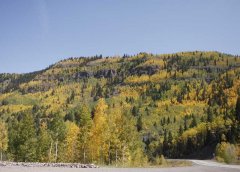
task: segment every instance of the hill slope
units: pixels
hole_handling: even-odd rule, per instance
[[[69,58],[50,66],[44,70],[27,74],[0,74],[0,117],[5,122],[8,129],[8,147],[4,152],[6,158],[18,161],[54,161],[77,162],[92,162],[110,164],[114,163],[135,165],[149,162],[156,162],[159,155],[163,154],[168,157],[174,158],[189,157],[205,157],[211,155],[216,144],[222,141],[228,141],[234,143],[239,142],[239,118],[235,108],[240,89],[240,59],[235,56],[214,52],[196,52],[156,55],[143,53],[133,56],[124,55],[123,57],[107,57],[97,56],[89,58]],[[201,152],[201,150],[208,150],[206,155],[199,155],[193,152]]]

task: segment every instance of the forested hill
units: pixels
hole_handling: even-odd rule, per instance
[[[102,57],[102,56],[71,58],[59,62],[41,71],[25,74],[0,74],[0,127],[2,132],[0,150],[3,154],[3,159],[18,161],[62,162],[75,162],[105,164],[143,165],[149,162],[153,163],[158,161],[160,154],[172,158],[198,157],[202,158],[211,157],[216,145],[221,142],[239,143],[240,100],[238,96],[240,92],[240,57],[216,52],[203,52],[195,51],[170,54],[157,55],[142,53],[133,56],[125,55],[121,57]]]

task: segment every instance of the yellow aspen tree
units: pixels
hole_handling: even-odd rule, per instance
[[[3,158],[2,159],[3,155],[3,152],[7,150],[8,146],[8,135],[6,126],[4,122],[0,121],[0,156],[1,160],[0,158],[1,162]]]
[[[93,121],[93,125],[91,133],[92,137],[91,138],[91,148],[92,160],[96,161],[99,163],[104,163],[104,160],[105,154],[108,154],[107,144],[106,139],[107,123],[106,114],[107,104],[106,104],[104,99],[100,98],[102,99],[99,99],[95,108]]]
[[[75,162],[76,160],[77,145],[78,140],[79,128],[75,123],[71,122],[67,121],[69,122],[66,122],[66,126],[67,130],[66,137],[64,141],[65,147],[65,157],[64,155],[65,162]]]

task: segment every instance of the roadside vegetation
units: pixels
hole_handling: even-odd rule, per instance
[[[239,157],[240,153],[239,146],[236,146],[236,145],[225,142],[222,142],[218,144],[216,148],[216,160],[220,162],[231,163],[238,163],[239,161]]]

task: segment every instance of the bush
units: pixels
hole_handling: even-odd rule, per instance
[[[217,161],[222,163],[225,162],[224,159],[218,156],[216,156],[216,159]]]
[[[156,164],[159,165],[166,166],[167,164],[167,162],[163,155],[159,156],[156,158]]]
[[[236,161],[237,159],[237,151],[236,147],[232,144],[225,142],[221,142],[221,143],[217,145],[216,150],[216,157],[217,161],[221,162],[222,161],[226,162],[227,163],[231,163]]]

